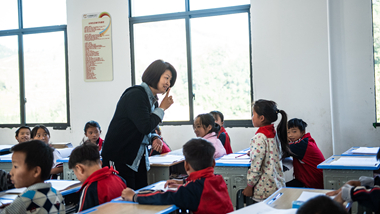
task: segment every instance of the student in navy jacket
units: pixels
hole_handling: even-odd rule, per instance
[[[125,90],[117,104],[115,112],[108,129],[103,145],[102,153],[103,161],[103,166],[113,166],[115,170],[119,171],[119,175],[125,179],[128,186],[134,189],[139,189],[147,185],[147,170],[149,170],[149,163],[147,146],[151,144],[154,149],[160,152],[162,148],[162,142],[158,137],[154,130],[157,125],[163,121],[164,111],[172,105],[174,99],[169,94],[170,88],[174,86],[176,79],[176,70],[170,63],[159,60],[155,60],[144,72],[142,78],[143,83],[140,85],[133,86]],[[157,100],[158,102],[157,94],[163,94],[167,93],[158,107]]]
[[[195,214],[211,214],[216,213],[220,214],[232,212],[234,210],[230,199],[225,181],[221,175],[215,175],[214,172],[215,161],[213,157],[215,152],[214,146],[209,142],[202,138],[193,138],[186,143],[183,147],[183,153],[185,157],[185,161],[184,166],[189,176],[184,185],[182,180],[171,180],[167,181],[166,185],[179,187],[176,191],[169,190],[165,192],[159,191],[140,191],[137,195],[131,188],[126,188],[122,193],[122,198],[125,200],[134,201],[143,204],[165,205],[174,204],[180,208],[192,211]]]

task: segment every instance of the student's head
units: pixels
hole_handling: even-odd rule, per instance
[[[98,123],[98,122],[92,120],[88,122],[85,125],[84,129],[85,135],[91,142],[96,144],[99,138],[101,133],[101,129],[99,124]]]
[[[190,171],[187,169],[189,164],[195,172],[209,167],[213,167],[215,163],[213,156],[214,158],[215,149],[213,145],[208,141],[202,138],[192,138],[192,139],[188,141],[184,146],[183,144],[183,154],[185,158],[185,167],[186,171]]]
[[[254,102],[252,109],[253,114],[252,118],[252,122],[254,127],[259,127],[269,125],[275,122],[278,118],[278,114],[281,114],[281,120],[277,127],[277,134],[280,141],[283,155],[282,158],[289,156],[290,152],[288,143],[287,130],[287,116],[286,112],[277,108],[277,104],[273,101],[260,99]]]
[[[22,126],[18,128],[15,133],[15,137],[18,142],[21,143],[29,141],[31,139],[30,135],[31,137],[31,129],[27,126]]]
[[[31,134],[31,138],[34,140],[40,140],[48,144],[50,139],[50,133],[48,129],[43,125],[36,125],[32,130]]]
[[[327,196],[322,195],[311,199],[306,202],[297,210],[296,214],[347,214],[347,213],[343,206],[338,203]]]
[[[150,64],[144,72],[142,76],[142,81],[144,82],[151,87],[156,90],[156,92],[161,94],[166,92],[169,87],[173,87],[176,81],[177,73],[174,67],[169,63],[162,60],[156,60]]]
[[[27,187],[36,183],[42,182],[48,179],[50,174],[51,169],[54,161],[53,152],[52,148],[43,142],[39,140],[33,140],[24,143],[18,144],[12,147],[12,168],[10,172],[12,182],[13,182],[16,188]]]
[[[215,119],[214,118],[211,114],[207,113],[203,114],[200,114],[195,118],[193,126],[194,132],[195,133],[197,137],[203,137],[208,134],[213,132],[218,133],[220,129],[220,127],[219,125],[215,123]]]
[[[161,137],[161,130],[159,126],[157,125],[155,129],[156,134],[160,135]]]
[[[214,110],[216,111],[211,111],[210,114],[212,114],[215,120],[215,124],[216,123],[220,126],[222,127],[224,124],[224,118],[223,114],[219,111],[218,111]]]
[[[69,168],[69,169],[73,169],[74,173],[78,179],[79,181],[84,182],[91,174],[91,172],[87,169],[96,167],[95,168],[99,169],[101,168],[101,164],[99,152],[98,148],[95,144],[87,142],[85,142],[85,143],[76,147],[72,152],[70,156],[68,164]]]
[[[294,118],[288,121],[288,137],[291,142],[295,141],[299,139],[305,134],[305,130],[307,126],[307,123],[302,120],[303,119]]]

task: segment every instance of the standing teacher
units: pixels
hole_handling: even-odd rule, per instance
[[[164,112],[167,109],[173,104],[173,97],[169,96],[170,88],[174,86],[177,75],[175,68],[170,63],[160,60],[156,60],[147,67],[142,76],[142,84],[133,86],[125,90],[117,104],[115,112],[108,129],[103,145],[102,154],[103,166],[113,166],[126,181],[127,186],[135,190],[147,186],[147,171],[150,167],[149,163],[147,146],[151,144],[153,149],[160,151],[162,148],[162,143],[153,129],[163,120]],[[167,93],[158,107],[158,102],[157,94],[163,94]]]

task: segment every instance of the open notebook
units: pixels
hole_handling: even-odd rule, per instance
[[[65,190],[66,189],[70,187],[80,183],[80,181],[64,180],[46,180],[45,183],[51,183],[53,188],[59,191]],[[17,188],[8,190],[4,193],[13,194],[19,194],[26,190],[25,186],[24,188]]]

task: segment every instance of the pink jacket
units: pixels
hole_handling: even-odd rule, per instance
[[[221,142],[217,137],[216,133],[215,132],[211,132],[213,133],[206,134],[203,138],[207,140],[212,143],[213,147],[214,145],[215,151],[214,158],[218,158],[224,156],[222,155],[226,155],[226,151]]]

